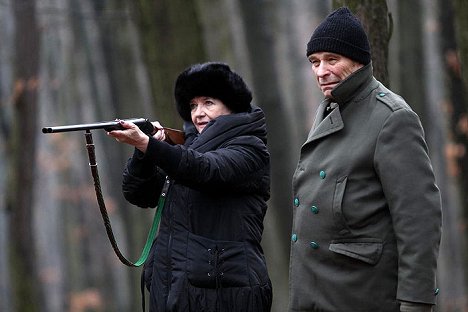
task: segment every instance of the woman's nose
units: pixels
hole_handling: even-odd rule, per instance
[[[197,105],[197,107],[194,114],[196,115],[194,116],[203,116],[205,113],[204,109],[204,105]]]

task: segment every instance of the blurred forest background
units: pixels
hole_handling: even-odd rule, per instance
[[[274,312],[287,311],[291,204],[290,183],[300,147],[310,128],[314,112],[321,99],[305,54],[305,47],[315,26],[336,6],[346,4],[361,17],[371,39],[376,77],[405,98],[422,118],[437,178],[443,197],[444,225],[438,276],[439,293],[437,311],[468,311],[467,297],[468,133],[467,97],[468,75],[468,0],[363,0],[359,1],[293,0],[0,0],[0,219],[0,311],[72,311],[140,311],[140,268],[129,268],[120,263],[108,242],[96,201],[82,132],[43,135],[40,130],[44,126],[85,123],[131,117],[145,117],[173,128],[182,128],[174,106],[173,85],[176,75],[190,64],[212,60],[228,62],[243,77],[254,92],[254,102],[266,111],[269,134],[269,147],[272,157],[272,187],[263,240],[274,291]],[[122,169],[133,150],[106,137],[103,130],[93,131],[103,191],[119,246],[128,258],[136,260],[140,255],[154,212],[134,207],[125,202],[120,190]]]

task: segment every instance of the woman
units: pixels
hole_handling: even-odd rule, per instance
[[[123,192],[128,201],[141,207],[156,207],[163,184],[170,185],[164,208],[159,231],[144,269],[145,284],[150,293],[150,311],[271,311],[272,290],[262,249],[260,244],[269,193],[269,155],[266,145],[266,127],[264,114],[260,108],[251,105],[252,95],[242,78],[223,63],[205,63],[191,66],[178,76],[175,86],[175,98],[178,111],[185,122],[184,127],[186,140],[184,145],[170,145],[164,141],[164,131],[159,131],[152,137],[145,135],[134,124],[122,123],[127,130],[110,132],[111,137],[136,147],[135,152],[124,171]]]

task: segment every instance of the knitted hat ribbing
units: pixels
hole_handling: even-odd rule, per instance
[[[342,55],[360,63],[366,65],[371,61],[370,46],[367,36],[358,18],[354,16],[348,8],[342,7],[329,14],[321,24],[317,27],[312,35],[310,40],[307,45],[307,50],[306,55],[307,57],[316,52],[330,52]]]

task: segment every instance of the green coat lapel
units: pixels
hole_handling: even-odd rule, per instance
[[[336,102],[331,104],[336,106],[323,120],[322,117],[317,117],[316,122],[310,133],[308,138],[306,144],[313,141],[331,134],[341,130],[344,126],[343,119],[342,119],[340,110]],[[323,116],[324,109],[328,103],[327,100],[320,105],[317,112],[317,116]]]

